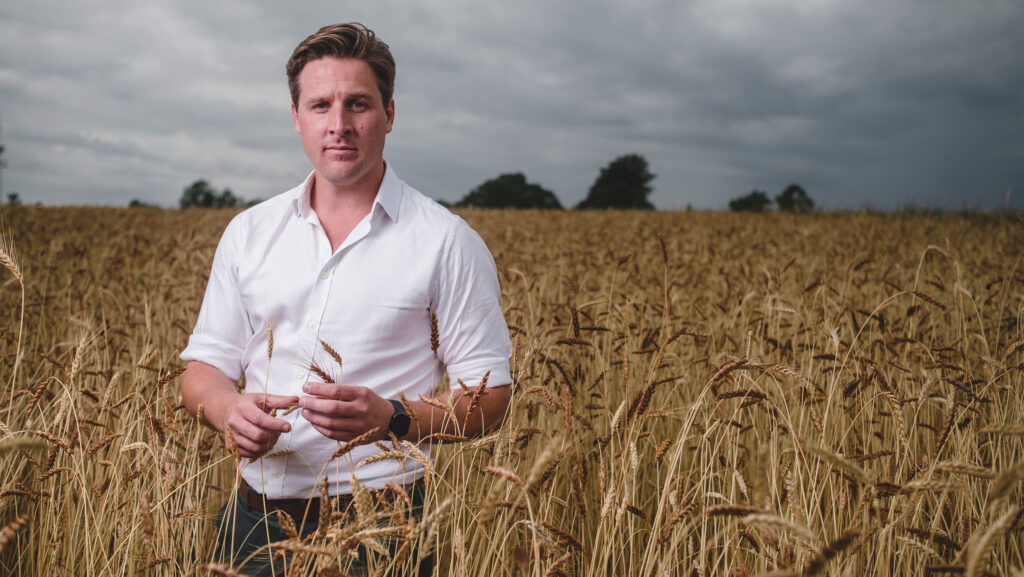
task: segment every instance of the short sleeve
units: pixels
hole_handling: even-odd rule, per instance
[[[211,365],[233,380],[239,380],[243,374],[242,358],[245,345],[253,333],[243,308],[238,286],[238,262],[244,246],[243,226],[240,217],[236,217],[229,224],[221,238],[216,251],[202,306],[193,332],[186,347],[179,357],[187,361],[195,360]]]
[[[487,386],[504,386],[512,383],[509,361],[513,351],[506,323],[500,308],[500,288],[494,261],[482,238],[459,218],[448,235],[440,260],[432,311],[437,317],[439,340],[438,357],[446,366],[450,381],[453,385],[460,380],[468,386],[478,386],[484,375],[489,373]]]

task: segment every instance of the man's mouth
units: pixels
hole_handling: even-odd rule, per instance
[[[357,148],[352,146],[342,146],[329,146],[324,148],[324,154],[327,159],[331,160],[346,161],[355,159],[358,152]]]

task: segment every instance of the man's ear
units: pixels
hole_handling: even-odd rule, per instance
[[[301,132],[296,106],[294,103],[291,106],[291,115],[294,127],[296,133],[301,135]]]
[[[395,115],[395,102],[392,98],[388,103],[385,110],[387,120],[386,125],[386,133],[390,133],[392,129]]]

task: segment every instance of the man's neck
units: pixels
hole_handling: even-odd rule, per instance
[[[358,216],[357,220],[366,215],[371,209],[385,174],[385,166],[382,162],[379,169],[361,181],[348,186],[337,186],[328,181],[318,173],[314,174],[310,195],[310,202],[311,206],[321,219],[328,219],[332,220],[337,218],[348,219]]]
[[[310,192],[310,204],[317,216],[330,242],[333,251],[340,246],[356,226],[371,210],[385,173],[385,166],[382,162],[378,177],[366,179],[367,183],[349,187],[334,186],[318,173],[314,174]]]

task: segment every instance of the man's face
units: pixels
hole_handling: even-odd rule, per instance
[[[292,117],[296,132],[300,135],[304,150],[314,166],[318,179],[338,190],[348,190],[364,187],[376,189],[383,174],[383,152],[386,134],[391,131],[394,117],[394,100],[384,105],[371,67],[363,60],[327,57],[307,63],[298,77],[299,93],[298,103],[292,105]]]

